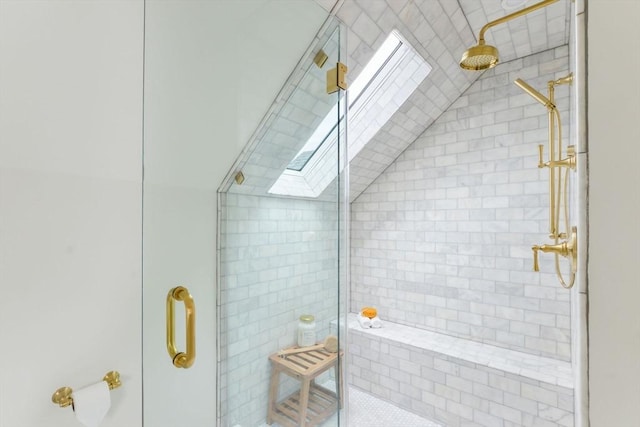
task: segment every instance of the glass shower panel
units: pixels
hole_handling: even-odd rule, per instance
[[[337,386],[341,383],[342,335],[337,327],[345,312],[346,243],[346,187],[344,114],[341,102],[344,91],[327,93],[327,72],[336,67],[340,59],[341,44],[339,23],[329,18],[283,88],[219,192],[219,293],[218,297],[219,355],[218,368],[219,426],[257,427],[268,423],[297,425],[301,413],[306,412],[307,420],[325,418],[321,426],[341,426],[338,401],[344,397]],[[301,316],[313,316],[315,327],[303,324],[316,334],[309,339],[317,346],[298,348],[298,331]],[[304,378],[321,371],[315,382],[329,391],[311,388],[306,406]],[[338,340],[338,351],[327,344],[334,339]]]

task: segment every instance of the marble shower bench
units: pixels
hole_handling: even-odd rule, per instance
[[[403,408],[451,427],[464,426],[514,427],[518,426],[573,427],[573,376],[570,362],[534,355],[386,321],[381,329],[362,329],[358,323],[355,314],[350,314],[348,320],[349,339],[348,354],[348,383]]]

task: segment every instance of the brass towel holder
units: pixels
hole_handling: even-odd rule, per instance
[[[73,391],[71,387],[60,387],[52,396],[52,402],[62,407],[73,406],[73,399],[72,395]],[[115,371],[111,371],[104,375],[102,380],[106,382],[110,390],[117,388],[121,385],[120,376],[119,372]]]

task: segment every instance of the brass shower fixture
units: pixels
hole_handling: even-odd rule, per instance
[[[554,99],[555,86],[565,84],[571,84],[573,80],[573,73],[556,80],[552,80],[547,83],[548,91],[548,97],[546,97],[522,80],[518,78],[513,82],[541,104],[547,108],[549,125],[549,160],[544,162],[544,145],[539,145],[538,149],[539,159],[538,168],[549,168],[549,238],[553,240],[555,244],[532,245],[534,260],[534,271],[539,271],[538,257],[539,251],[555,254],[556,273],[561,285],[566,288],[570,288],[574,285],[577,266],[577,230],[575,226],[569,230],[568,183],[569,170],[576,170],[576,158],[575,147],[571,145],[566,148],[566,157],[563,159],[561,118]],[[569,282],[565,281],[560,269],[559,260],[560,256],[568,258],[571,264],[571,270]],[[563,213],[564,230],[559,226],[561,210]]]
[[[547,253],[555,253],[557,257],[559,255],[572,259],[571,266],[571,271],[572,275],[575,275],[577,268],[577,264],[574,259],[577,257],[577,227],[573,226],[570,239],[556,244],[550,245],[545,244],[531,246],[534,254],[534,263],[533,270],[539,272],[538,253],[540,251]]]
[[[478,45],[472,47],[463,53],[460,63],[461,68],[468,70],[484,70],[496,66],[499,61],[498,50],[496,47],[486,44],[484,34],[489,28],[506,22],[557,2],[559,0],[545,0],[538,3],[503,17],[490,22],[483,26],[479,34],[478,41]]]
[[[536,100],[546,107],[550,109],[555,109],[556,107],[551,100],[543,95],[525,82],[521,79],[517,78],[514,83],[521,88]]]

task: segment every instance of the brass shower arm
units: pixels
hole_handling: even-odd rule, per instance
[[[527,14],[534,11],[547,6],[558,1],[559,0],[545,0],[543,1],[528,7],[505,16],[490,22],[484,25],[481,29],[479,33],[478,44],[482,45],[485,44],[484,33],[490,28]]]

